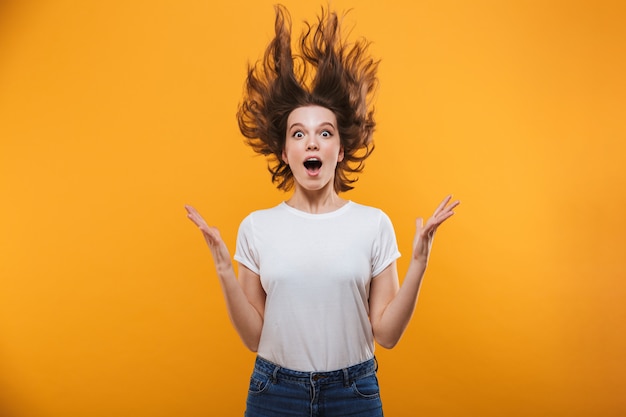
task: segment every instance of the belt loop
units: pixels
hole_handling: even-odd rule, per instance
[[[277,382],[277,375],[280,369],[280,366],[275,366],[275,368],[272,375],[272,383],[276,384]]]
[[[347,368],[342,368],[344,380],[344,385],[345,387],[349,387],[351,384],[349,373]]]
[[[375,369],[374,370],[376,373],[378,370],[378,361],[376,356],[374,356]]]

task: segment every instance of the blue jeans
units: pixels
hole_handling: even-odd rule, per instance
[[[383,417],[378,381],[376,376],[377,364],[374,359],[340,370],[327,372],[302,372],[283,368],[257,356],[254,370],[250,380],[245,417],[341,417],[345,416],[374,417]]]

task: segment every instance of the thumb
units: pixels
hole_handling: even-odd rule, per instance
[[[423,224],[423,219],[424,218],[420,217],[416,219],[416,223],[415,238],[414,236],[415,242],[413,243],[416,243],[418,239],[419,239],[423,232],[424,225]]]

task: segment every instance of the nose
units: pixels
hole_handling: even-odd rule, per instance
[[[314,150],[318,150],[318,144],[316,139],[312,137],[311,136],[307,142],[307,146],[306,147],[307,151]]]

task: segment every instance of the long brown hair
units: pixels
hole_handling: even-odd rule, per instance
[[[299,54],[292,54],[291,43],[291,17],[284,6],[276,5],[275,36],[266,49],[263,58],[248,67],[243,99],[237,113],[239,128],[253,150],[268,157],[268,168],[278,188],[287,191],[293,186],[293,175],[290,168],[281,158],[286,138],[286,127],[289,114],[296,108],[309,105],[318,105],[329,109],[335,114],[345,158],[337,165],[334,188],[338,192],[350,190],[355,180],[350,174],[362,172],[364,160],[373,152],[372,136],[375,126],[371,101],[377,82],[376,74],[378,63],[368,55],[369,42],[362,38],[350,43],[342,36],[340,20],[337,13],[323,8],[316,22],[312,24],[305,22],[305,27],[299,39]]]

